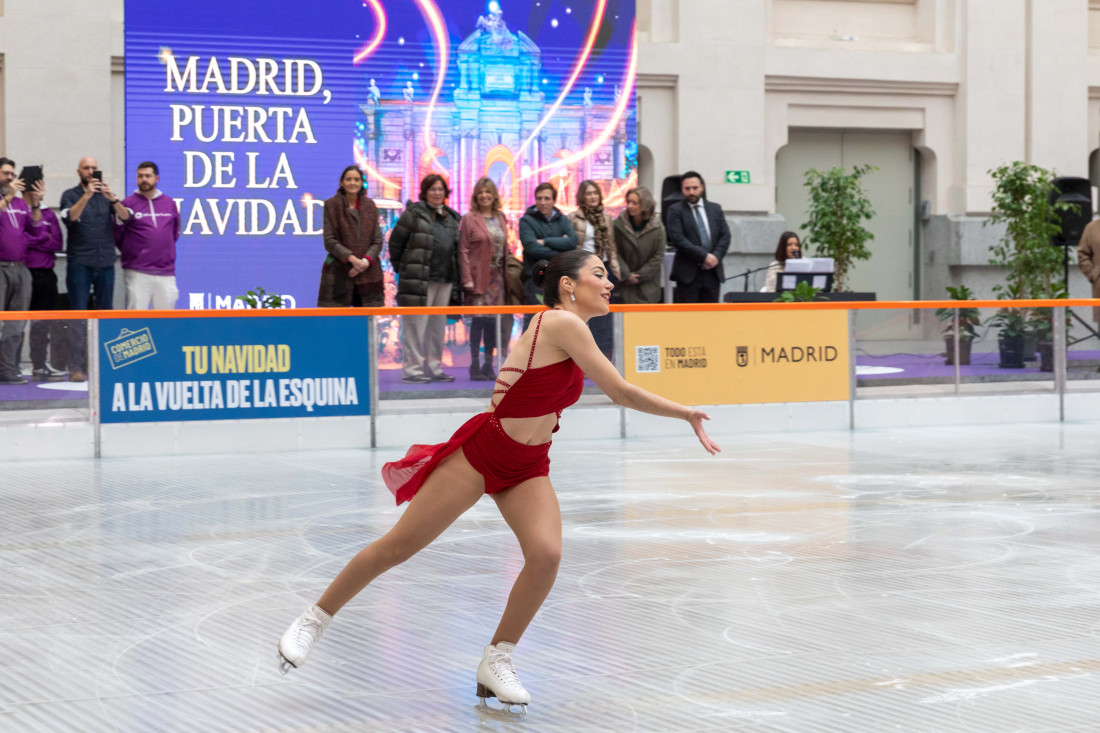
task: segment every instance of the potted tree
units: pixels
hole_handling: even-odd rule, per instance
[[[870,259],[870,253],[866,245],[874,236],[861,223],[873,217],[874,212],[861,184],[861,178],[876,168],[869,165],[856,165],[850,174],[837,166],[824,173],[813,168],[806,172],[804,185],[810,189],[809,220],[801,225],[806,233],[804,244],[820,256],[833,258],[834,262],[834,291],[846,290],[849,272],[856,261]]]
[[[972,341],[977,338],[976,328],[980,325],[980,310],[969,306],[968,308],[942,308],[937,310],[938,319],[947,324],[943,332],[946,348],[945,365],[960,365],[969,365],[971,361],[971,349]],[[952,300],[973,300],[974,293],[965,285],[955,286],[947,286],[947,291]],[[955,313],[958,309],[958,354],[955,350]]]
[[[995,182],[992,214],[986,223],[1005,224],[1005,233],[992,249],[990,264],[1004,269],[1006,281],[993,287],[993,292],[999,299],[1019,299],[1065,297],[1058,276],[1063,268],[1063,253],[1050,243],[1061,231],[1059,212],[1074,209],[1075,205],[1054,201],[1053,172],[1037,166],[1017,161],[989,171]],[[1036,323],[1029,308],[1004,308],[992,320],[1000,328],[1001,368],[1022,368],[1025,356],[1024,341]]]

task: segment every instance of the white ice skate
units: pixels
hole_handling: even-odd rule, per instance
[[[280,670],[284,676],[292,667],[297,668],[303,665],[312,648],[320,638],[333,617],[318,606],[314,605],[309,608],[296,619],[282,636],[279,642],[278,647]]]
[[[515,644],[507,642],[499,642],[495,645],[486,646],[477,671],[477,696],[482,699],[477,707],[479,711],[501,717],[518,719],[524,717],[530,700],[530,696],[519,681],[511,657]],[[486,699],[491,697],[496,698],[503,707],[499,708],[488,705]]]

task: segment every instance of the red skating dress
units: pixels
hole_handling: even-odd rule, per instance
[[[532,478],[549,475],[549,442],[536,445],[521,444],[507,435],[499,422],[500,418],[532,418],[554,413],[560,418],[562,411],[577,401],[582,393],[584,374],[570,358],[534,369],[531,365],[543,313],[536,322],[528,364],[525,370],[507,367],[501,369],[501,376],[506,372],[518,373],[519,377],[510,383],[497,378],[493,396],[502,395],[499,402],[492,402],[488,411],[478,414],[460,427],[447,442],[435,445],[413,445],[403,459],[385,464],[382,469],[382,478],[400,504],[412,498],[435,468],[455,450],[462,448],[468,461],[484,477],[487,494],[497,493]]]

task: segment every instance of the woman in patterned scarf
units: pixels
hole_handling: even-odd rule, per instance
[[[569,217],[577,234],[578,248],[593,252],[608,266],[612,283],[617,284],[621,278],[620,269],[613,232],[613,220],[604,210],[602,189],[594,180],[584,180],[577,187],[576,202],[577,208]],[[599,349],[609,358],[613,358],[613,316],[608,314],[593,318],[588,322]]]

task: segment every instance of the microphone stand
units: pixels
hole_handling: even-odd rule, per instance
[[[763,267],[752,269],[748,269],[743,273],[728,276],[722,280],[724,282],[731,279],[741,278],[745,278],[743,292],[748,292],[749,280],[749,275],[759,272],[768,270],[771,266],[769,265]]]

